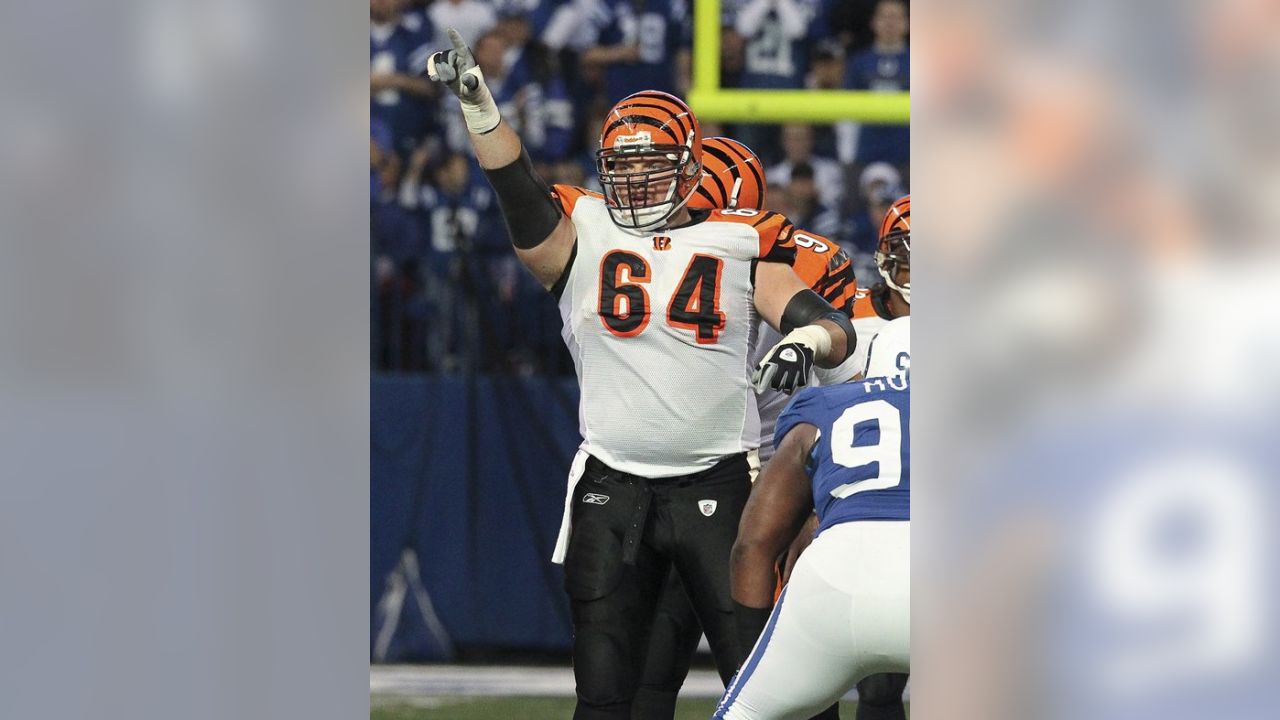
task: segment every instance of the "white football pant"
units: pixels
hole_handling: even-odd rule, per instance
[[[824,531],[801,556],[759,640],[722,698],[714,718],[729,720],[803,720],[829,707],[866,676],[881,672],[909,672],[910,594],[910,521],[858,521],[839,524]]]

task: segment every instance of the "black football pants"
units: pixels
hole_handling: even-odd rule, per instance
[[[570,597],[574,631],[574,667],[578,699],[574,720],[616,719],[632,720],[632,703],[643,674],[657,603],[672,568],[678,573],[694,611],[707,636],[721,677],[731,677],[750,648],[737,648],[729,581],[729,555],[751,486],[746,455],[735,455],[698,474],[655,481],[615,471],[591,457],[574,491],[571,532],[565,564],[565,586]]]

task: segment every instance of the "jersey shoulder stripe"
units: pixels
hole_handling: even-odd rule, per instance
[[[572,217],[577,201],[585,196],[603,200],[603,195],[580,187],[562,184],[554,184],[552,188],[552,198],[567,216]]]
[[[770,211],[758,211],[746,209],[714,210],[708,218],[708,222],[727,222],[747,225],[754,229],[757,234],[759,244],[757,258],[767,262],[780,262],[790,265],[794,265],[796,254],[796,246],[793,236],[794,226],[784,215]]]

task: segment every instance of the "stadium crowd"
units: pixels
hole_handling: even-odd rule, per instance
[[[605,112],[616,100],[641,89],[659,89],[684,97],[691,77],[692,3],[687,0],[370,0],[371,74],[370,211],[373,369],[392,372],[455,371],[573,374],[572,362],[560,339],[560,321],[553,298],[516,262],[492,193],[471,154],[456,99],[425,78],[429,55],[450,46],[444,29],[456,28],[470,45],[503,114],[521,136],[539,172],[547,181],[598,189],[594,153]],[[908,6],[907,0],[721,0],[721,86],[725,88],[900,91],[909,89]],[[908,191],[909,131],[907,126],[718,124],[705,122],[702,134],[730,136],[749,145],[765,163],[769,208],[787,214],[796,225],[836,240],[851,253],[861,284],[871,284],[877,227],[889,204]]]

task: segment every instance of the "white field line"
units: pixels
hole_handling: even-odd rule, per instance
[[[413,699],[429,703],[432,698],[467,696],[477,697],[492,696],[568,697],[574,696],[574,679],[571,667],[468,666],[446,665],[372,665],[370,669],[370,693],[381,698]],[[718,698],[724,690],[719,677],[713,670],[693,669],[680,692],[681,697],[698,698]],[[852,690],[844,697],[848,700],[856,700],[856,691]],[[910,697],[909,685],[905,696]]]
[[[574,679],[571,667],[537,667],[429,665],[373,665],[370,669],[370,692],[375,695],[404,697],[467,696],[527,696],[572,697],[574,693]],[[696,669],[689,674],[680,696],[712,698],[719,697],[724,689],[715,671]]]

